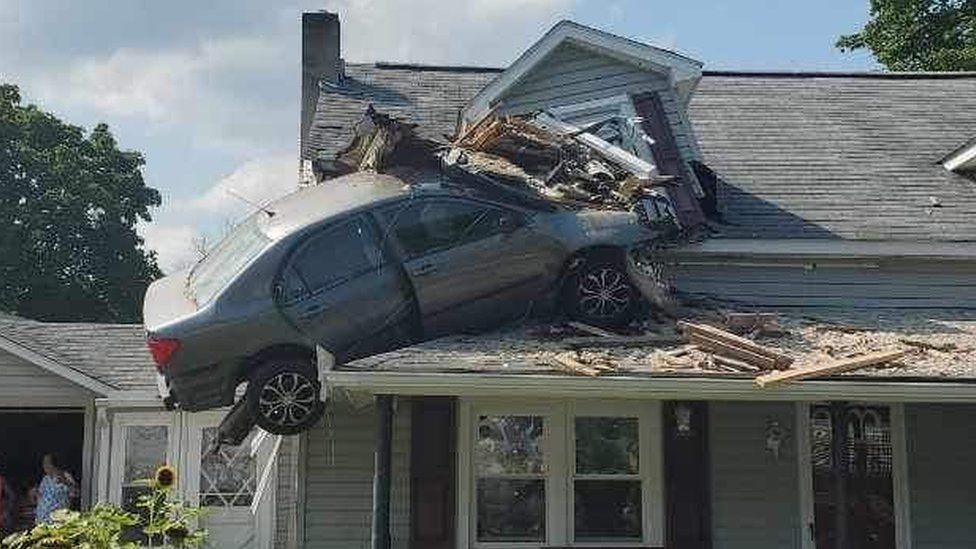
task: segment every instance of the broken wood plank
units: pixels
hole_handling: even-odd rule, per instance
[[[687,335],[694,333],[710,339],[722,342],[732,348],[736,348],[754,354],[763,355],[774,360],[776,368],[785,368],[793,363],[793,358],[773,349],[758,344],[751,340],[723,330],[708,325],[692,323],[685,321],[678,321],[677,325]]]
[[[576,375],[583,375],[591,377],[596,377],[600,372],[598,369],[588,366],[577,360],[573,353],[564,353],[553,357],[556,364],[569,373]]]
[[[640,179],[648,180],[658,173],[654,165],[590,133],[578,133],[582,130],[574,125],[565,122],[547,113],[543,112],[536,116],[535,120],[558,134],[573,136],[575,140],[590,148],[608,160],[627,170]]]
[[[817,377],[853,371],[861,368],[883,364],[902,358],[909,353],[905,350],[879,352],[833,361],[828,363],[801,368],[774,372],[756,377],[755,382],[759,387],[763,387]]]
[[[749,349],[733,345],[723,341],[697,333],[691,333],[689,337],[690,342],[711,353],[725,356],[745,362],[764,370],[773,370],[777,369],[777,363],[775,359],[766,355],[754,352]]]
[[[597,347],[633,347],[652,346],[673,345],[681,342],[682,338],[672,335],[646,334],[637,336],[594,336],[567,338],[560,341],[565,345],[576,348]]]
[[[607,330],[577,321],[568,321],[567,325],[575,329],[595,336],[606,337],[616,337],[620,335]]]
[[[950,352],[959,350],[958,346],[954,343],[950,342],[941,344],[926,342],[925,341],[903,338],[898,340],[903,344],[926,350],[933,350],[941,352]]]
[[[730,367],[742,372],[758,372],[762,370],[758,367],[747,363],[743,361],[738,360],[719,355],[712,355],[715,363]]]

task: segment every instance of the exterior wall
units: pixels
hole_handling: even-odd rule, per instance
[[[682,258],[675,270],[675,283],[679,291],[697,297],[707,296],[770,307],[896,308],[976,308],[976,268],[966,268],[951,264],[907,262],[896,266],[873,263],[865,260],[860,266],[847,261],[844,265],[825,265],[812,258],[788,262],[756,259],[751,266]]]
[[[298,476],[300,453],[300,437],[293,436],[284,438],[277,459],[274,512],[275,530],[272,546],[276,549],[290,549],[297,546],[298,502]]]
[[[372,406],[364,410],[356,410],[346,402],[338,401],[319,426],[307,433],[304,500],[304,547],[311,549],[355,549],[368,548],[370,544],[372,512],[372,490],[376,429],[376,414]],[[409,484],[410,422],[409,403],[398,399],[394,419],[392,506],[391,514],[393,547],[405,549],[409,546],[410,510]]]
[[[525,114],[552,107],[573,104],[627,94],[656,91],[660,94],[681,155],[686,161],[696,158],[696,147],[691,127],[667,76],[640,69],[630,64],[569,44],[564,43],[555,49],[519,82],[508,91],[502,99],[498,112],[502,114]]]
[[[712,532],[714,549],[738,549],[800,547],[800,538],[798,464],[795,441],[795,407],[794,403],[710,402],[709,408],[712,491]],[[777,421],[788,435],[782,443],[778,460],[766,447],[766,432],[770,421]]]
[[[5,351],[0,350],[0,407],[83,407],[91,404],[95,394],[61,377]]]
[[[909,404],[905,406],[910,504],[912,547],[931,549],[970,547],[976,539],[976,521],[972,520],[976,512],[976,474],[973,470],[973,458],[976,454],[976,405]]]

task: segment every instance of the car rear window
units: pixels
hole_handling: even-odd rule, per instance
[[[266,236],[258,226],[258,215],[253,215],[236,227],[202,259],[191,270],[188,280],[188,286],[192,296],[199,305],[208,302],[219,292],[254,258],[271,243],[271,239]]]

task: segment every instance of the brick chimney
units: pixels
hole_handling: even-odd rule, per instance
[[[306,146],[309,131],[313,121],[318,100],[320,82],[339,83],[342,76],[342,62],[340,56],[340,26],[338,14],[324,11],[302,13],[302,93],[301,116],[301,159],[310,159],[311,155]]]

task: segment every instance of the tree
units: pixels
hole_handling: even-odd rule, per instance
[[[842,36],[835,45],[843,51],[848,51],[866,48],[872,51],[878,61],[892,71],[976,71],[976,0],[871,0],[871,19],[859,33]]]
[[[40,320],[129,322],[139,320],[142,296],[148,283],[161,275],[153,252],[145,250],[135,227],[139,221],[150,221],[149,208],[160,204],[159,192],[145,185],[141,171],[144,160],[139,152],[120,151],[107,126],[101,123],[89,133],[31,105],[22,105],[18,87],[0,84],[0,282],[0,310]]]

